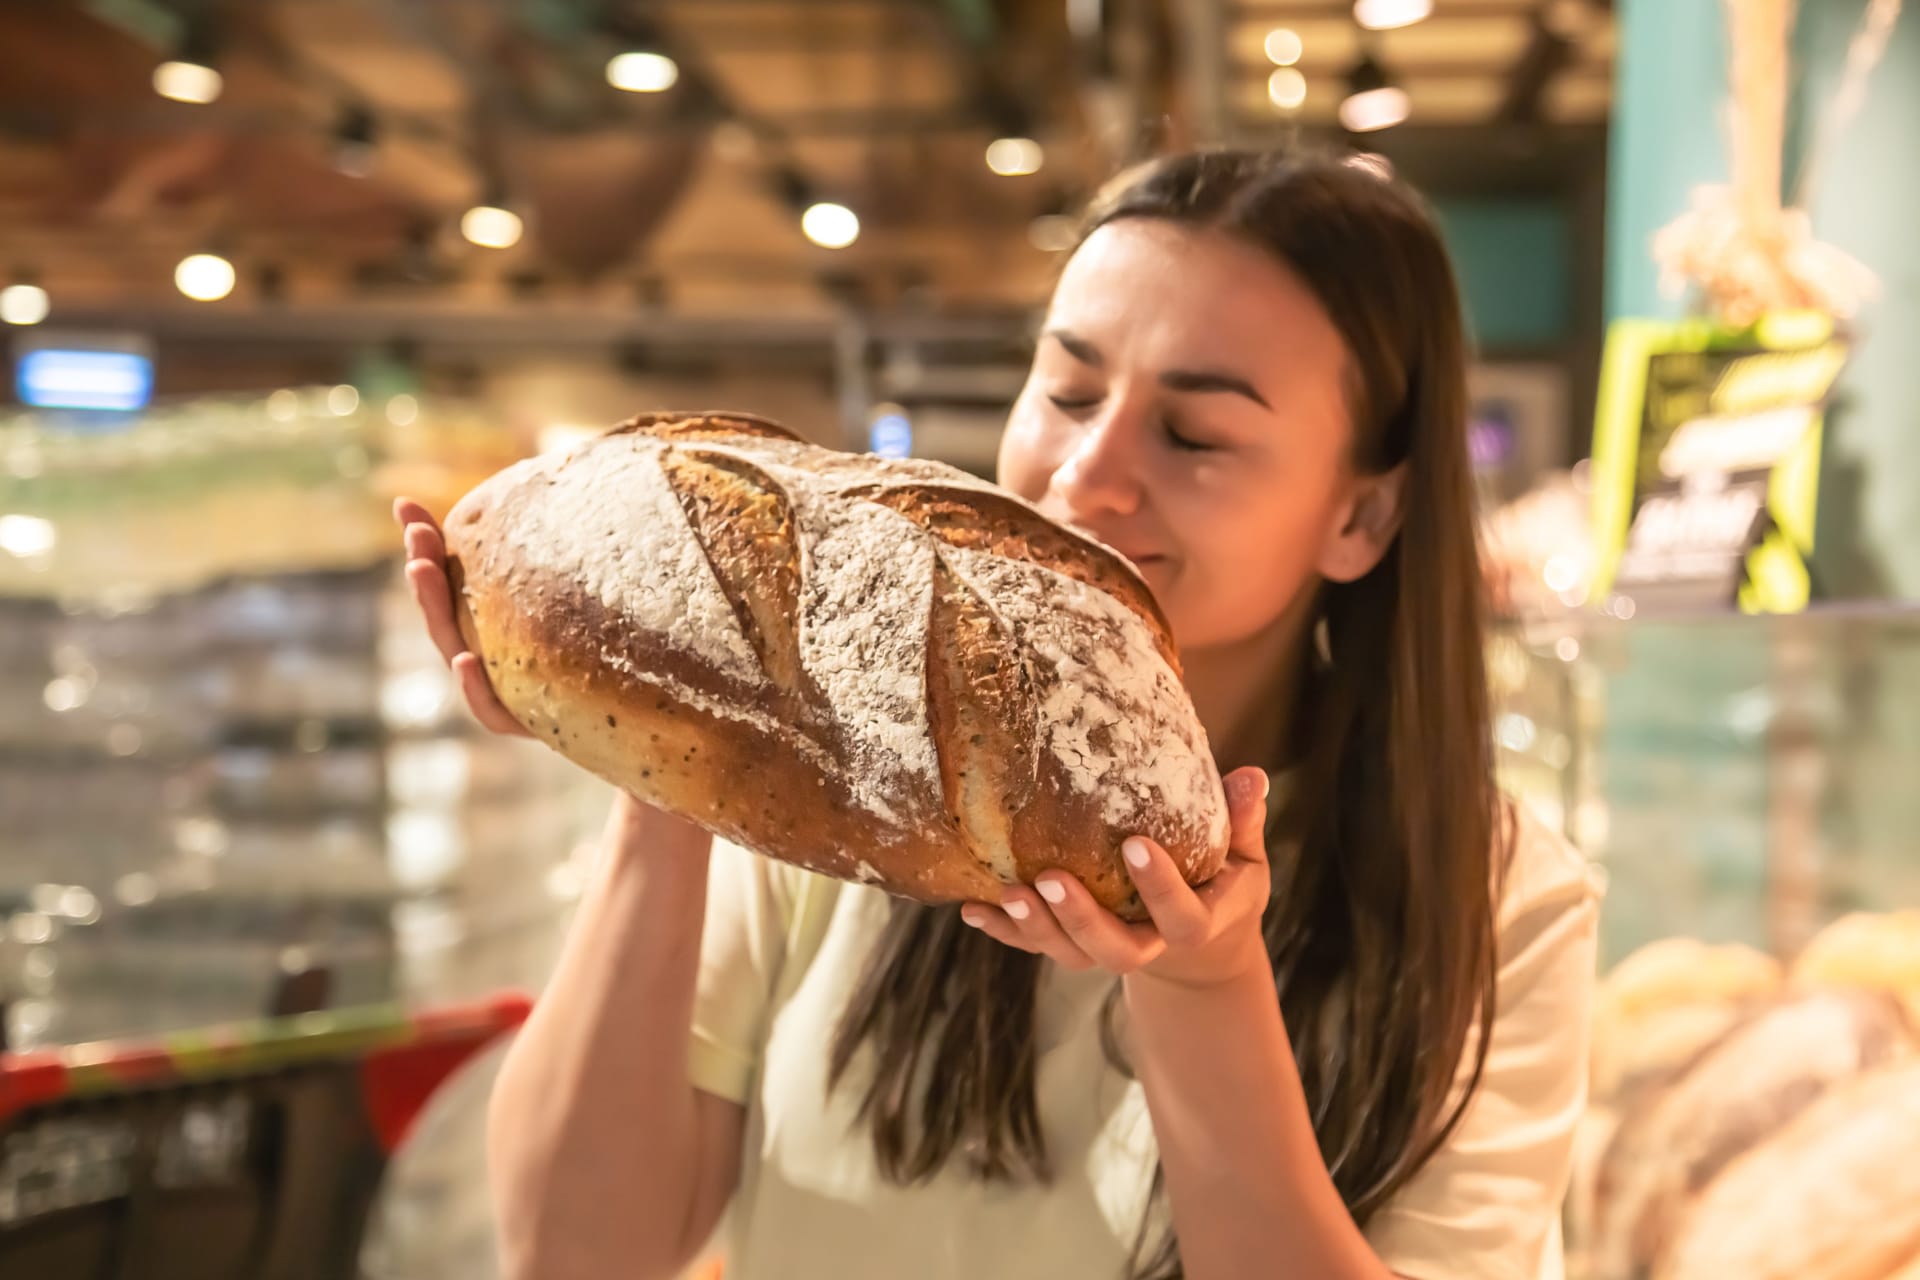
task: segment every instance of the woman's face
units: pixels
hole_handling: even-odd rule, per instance
[[[1380,551],[1355,562],[1354,525],[1364,523],[1364,489],[1348,467],[1352,430],[1345,388],[1349,357],[1335,328],[1304,284],[1271,255],[1226,234],[1145,218],[1112,223],[1094,233],[1071,259],[1054,295],[1029,378],[1012,412],[998,457],[999,481],[1051,517],[1084,530],[1133,559],[1152,587],[1183,650],[1201,649],[1248,639],[1281,621],[1320,577],[1350,579],[1371,568]]]

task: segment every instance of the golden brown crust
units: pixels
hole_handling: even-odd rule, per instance
[[[1101,903],[1134,919],[1144,915],[1118,854],[1119,841],[1136,832],[1160,840],[1196,883],[1216,872],[1225,856],[1224,804],[1210,758],[1203,763],[1213,793],[1178,813],[1172,804],[1143,802],[1118,826],[1111,787],[1091,786],[1042,743],[1075,692],[1057,661],[1040,661],[1006,612],[1007,600],[982,598],[983,580],[954,573],[941,557],[976,553],[1038,566],[1104,593],[1149,633],[1140,652],[1178,672],[1171,636],[1150,593],[1121,558],[1056,526],[1014,499],[919,462],[911,468],[816,449],[763,419],[708,414],[639,416],[565,462],[543,460],[495,478],[465,498],[448,520],[449,564],[467,644],[482,657],[500,700],[536,737],[608,781],[756,851],[840,878],[865,881],[923,901],[997,900],[1003,885],[1054,867],[1079,877]],[[831,691],[810,675],[799,632],[808,589],[799,518],[781,487],[797,473],[830,476],[847,501],[882,504],[952,552],[920,552],[929,564],[923,661],[924,723],[935,765],[925,788],[903,787],[878,804],[843,715],[828,713]],[[596,586],[542,564],[527,530],[555,529],[558,467],[607,503],[586,503],[605,527],[566,531],[579,553],[615,564],[634,534],[620,527],[621,463],[643,450],[698,541],[708,605],[737,626],[739,662],[717,660],[709,625],[700,640],[668,634],[680,619],[651,615],[654,627],[615,600],[633,569],[605,570]],[[1095,719],[1076,750],[1117,756],[1127,750],[1115,725]],[[1137,772],[1111,775],[1133,792],[1161,761],[1135,744]],[[673,448],[617,443],[617,436],[644,436]],[[1194,722],[1182,742],[1205,744]]]

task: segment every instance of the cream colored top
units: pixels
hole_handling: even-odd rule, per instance
[[[1050,1185],[986,1186],[953,1169],[922,1186],[899,1188],[878,1175],[868,1134],[853,1119],[857,1087],[826,1091],[827,1047],[887,914],[889,899],[877,889],[830,880],[720,844],[714,858],[690,1057],[695,1086],[748,1108],[740,1184],[716,1245],[728,1255],[728,1280],[1120,1280],[1145,1206],[1157,1152],[1142,1089],[1106,1063],[1098,1018],[1112,975],[1045,969],[1037,1002],[1038,1102],[1056,1175]],[[1589,1007],[1594,977],[1598,877],[1568,845],[1528,818],[1523,820],[1499,920],[1498,1007],[1482,1087],[1447,1145],[1369,1225],[1368,1238],[1391,1270],[1415,1280],[1560,1280],[1559,1219],[1574,1131],[1585,1102]]]

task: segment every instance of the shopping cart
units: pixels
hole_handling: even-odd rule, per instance
[[[504,994],[484,1002],[410,1014],[393,1005],[300,1013],[133,1043],[105,1043],[0,1055],[0,1276],[44,1280],[354,1280],[371,1206],[391,1157],[437,1088],[467,1060],[526,1018],[531,1002],[520,994]]]

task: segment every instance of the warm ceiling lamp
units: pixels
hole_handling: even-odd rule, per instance
[[[204,252],[190,255],[181,260],[174,273],[175,284],[180,293],[192,300],[208,302],[221,300],[231,294],[236,281],[236,272],[232,263],[219,254]]]
[[[1268,82],[1268,95],[1272,103],[1278,108],[1289,111],[1298,109],[1305,102],[1307,94],[1307,82],[1305,76],[1296,68],[1287,66],[1278,68],[1271,73]]]
[[[224,79],[219,71],[210,66],[191,61],[171,60],[157,65],[152,76],[153,87],[160,96],[178,102],[200,105],[212,103],[220,96],[224,86]]]
[[[1039,171],[1044,163],[1044,152],[1040,144],[1032,138],[1009,136],[996,139],[986,150],[986,162],[990,170],[999,176],[1019,176],[1030,175]]]
[[[1354,7],[1354,18],[1359,25],[1370,30],[1386,30],[1407,26],[1429,17],[1433,11],[1433,0],[1356,0]]]
[[[157,65],[152,74],[152,86],[160,96],[174,101],[199,105],[209,104],[219,98],[224,86],[223,76],[215,67],[215,34],[204,19],[196,19],[189,24],[174,57]]]
[[[653,51],[630,51],[618,54],[608,61],[605,72],[608,83],[617,89],[637,93],[659,93],[671,88],[679,79],[679,69],[676,62],[669,56]]]
[[[17,326],[35,325],[45,320],[50,310],[50,299],[45,289],[35,284],[22,282],[0,289],[0,322]]]
[[[502,249],[509,248],[518,243],[525,231],[522,218],[502,203],[489,202],[475,205],[462,214],[460,229],[464,238],[477,246]]]
[[[1350,132],[1373,132],[1400,124],[1409,117],[1411,109],[1409,96],[1403,88],[1392,82],[1377,60],[1368,55],[1363,57],[1350,74],[1348,95],[1341,104],[1338,113],[1341,124]]]
[[[836,203],[823,201],[811,204],[802,215],[802,230],[808,239],[821,247],[837,249],[851,245],[860,235],[860,223],[858,217],[850,208]]]
[[[1296,31],[1283,27],[1270,30],[1265,38],[1263,46],[1266,57],[1275,65],[1281,67],[1290,67],[1299,62],[1304,53],[1303,39]]]

